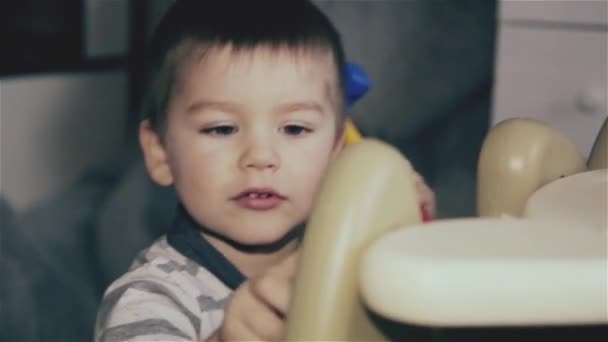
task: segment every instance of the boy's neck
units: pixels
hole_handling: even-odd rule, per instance
[[[296,251],[298,243],[298,239],[294,239],[275,251],[262,253],[246,251],[236,248],[227,242],[212,235],[203,232],[203,235],[208,242],[221,253],[244,275],[248,278],[254,277],[261,274],[270,267],[277,264],[291,254]]]

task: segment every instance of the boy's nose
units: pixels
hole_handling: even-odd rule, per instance
[[[264,170],[268,169],[274,171],[280,167],[280,159],[276,150],[269,144],[252,144],[244,150],[239,161],[239,164],[242,169],[249,170],[253,169],[258,170]]]

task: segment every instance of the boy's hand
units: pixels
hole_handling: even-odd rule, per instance
[[[226,308],[223,322],[216,335],[218,341],[279,341],[283,339],[285,327],[285,316],[287,312],[292,290],[293,279],[295,275],[297,257],[297,253],[294,253],[279,264],[270,268],[262,275],[248,280],[235,291]]]
[[[435,218],[436,213],[436,209],[435,194],[425,182],[423,177],[415,171],[414,172],[415,186],[419,196],[420,200],[420,205],[421,207],[431,219]]]

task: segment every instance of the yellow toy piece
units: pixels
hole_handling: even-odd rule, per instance
[[[353,144],[359,142],[363,139],[362,135],[353,122],[349,117],[346,122],[345,133],[345,143],[348,145]]]

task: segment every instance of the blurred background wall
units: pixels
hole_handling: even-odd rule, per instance
[[[6,197],[16,211],[22,212],[42,203],[74,182],[85,172],[106,161],[122,149],[128,116],[130,75],[128,68],[129,57],[132,52],[132,13],[129,1],[62,0],[52,1],[26,0],[8,0],[3,3],[2,31],[7,43],[3,48],[0,70],[1,119],[0,134],[0,194]]]

